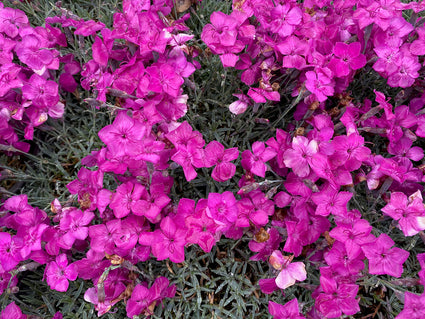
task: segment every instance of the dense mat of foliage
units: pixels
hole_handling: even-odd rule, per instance
[[[34,0],[25,2],[7,1],[0,5],[0,200],[0,318],[178,318],[379,318],[423,318],[425,314],[425,207],[424,203],[425,71],[425,2],[389,0],[304,1],[280,0],[191,1],[149,0],[50,2]]]

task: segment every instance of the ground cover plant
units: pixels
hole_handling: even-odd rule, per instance
[[[0,318],[233,318],[422,318],[425,314],[425,208],[424,204],[425,70],[425,2],[388,0],[334,1],[326,0],[286,1],[271,0],[195,1],[146,0],[49,2],[44,0],[4,1],[0,6],[0,264]]]

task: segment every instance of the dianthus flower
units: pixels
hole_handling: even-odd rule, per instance
[[[269,312],[273,317],[273,319],[301,319],[306,318],[300,314],[299,309],[298,300],[295,298],[283,305],[278,304],[272,301],[269,301],[268,308]]]
[[[333,80],[332,73],[329,68],[322,68],[314,71],[310,71],[306,72],[306,80],[305,85],[308,90],[315,95],[318,101],[322,102],[326,100],[328,96],[332,96],[334,93],[334,84],[335,84]]]
[[[205,163],[206,167],[210,167],[216,165],[212,172],[211,176],[215,181],[223,182],[231,178],[235,174],[236,170],[236,166],[229,162],[238,158],[239,152],[236,147],[228,149],[225,149],[221,143],[217,141],[212,141],[206,146],[205,151]]]
[[[60,254],[62,255],[57,256],[55,261],[50,262],[47,266],[45,272],[46,280],[50,288],[62,292],[66,292],[69,286],[68,280],[74,281],[77,277],[78,272],[77,271],[77,265],[73,264],[68,265],[68,261],[65,254]]]
[[[167,216],[161,220],[160,229],[157,229],[153,232],[142,232],[139,237],[139,244],[152,247],[152,254],[159,260],[164,260],[168,258],[175,263],[180,263],[184,261],[184,247],[186,243],[186,228],[182,225],[176,224],[171,217]]]
[[[406,291],[404,295],[404,307],[402,311],[394,319],[422,319],[425,315],[425,292],[419,295]]]
[[[391,248],[395,243],[389,236],[385,234],[381,234],[374,243],[366,244],[361,247],[366,257],[369,261],[369,273],[372,274],[381,275],[385,274],[396,277],[400,277],[403,271],[403,264],[407,259],[409,255],[409,252],[399,248],[395,247]]]
[[[269,262],[272,266],[274,268],[280,272],[276,278],[276,284],[280,289],[285,289],[295,284],[296,281],[304,281],[307,275],[304,263],[300,262],[292,262],[293,256],[283,256],[279,250],[275,250],[269,258]]]
[[[301,177],[307,177],[310,173],[310,162],[313,155],[318,152],[318,143],[314,140],[309,141],[306,137],[302,136],[298,136],[293,138],[292,143],[292,148],[287,149],[283,154],[283,158],[285,165],[293,170],[295,174]]]
[[[421,194],[418,190],[416,193],[408,197],[403,193],[399,192],[395,192],[391,193],[390,202],[386,206],[381,209],[387,215],[398,221],[399,228],[402,230],[405,236],[412,236],[416,234],[420,231],[425,230],[425,209],[422,198]]]
[[[330,60],[329,67],[334,73],[338,77],[343,77],[349,75],[352,70],[356,70],[361,68],[366,65],[366,58],[361,52],[361,46],[360,42],[355,42],[348,44],[341,42],[337,42],[333,49],[333,53],[335,57]]]

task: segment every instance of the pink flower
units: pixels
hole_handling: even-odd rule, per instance
[[[212,218],[208,217],[207,212],[208,207],[206,199],[202,199],[198,201],[195,212],[185,218],[185,223],[188,230],[186,237],[187,243],[195,243],[199,245],[205,252],[210,252],[212,248],[215,244],[217,240],[217,230],[218,226]]]
[[[298,300],[295,298],[283,305],[278,304],[272,301],[269,301],[268,308],[269,312],[273,317],[273,319],[301,319],[306,318],[300,314],[299,309]]]
[[[201,133],[197,131],[193,131],[192,127],[190,125],[187,121],[184,121],[175,129],[167,134],[166,137],[169,141],[171,141],[177,149],[181,149],[182,147],[186,148],[190,146],[192,147],[201,148],[204,146],[205,142],[203,138]]]
[[[24,84],[22,88],[22,93],[23,97],[31,101],[33,105],[40,108],[49,107],[56,105],[59,101],[58,88],[58,84],[53,81],[48,81],[43,78],[37,74],[33,74],[27,83]]]
[[[305,85],[308,90],[316,96],[318,101],[322,102],[326,100],[328,96],[332,96],[334,93],[334,82],[332,78],[332,72],[327,68],[321,68],[314,71],[310,71],[306,72],[306,79]]]
[[[362,164],[362,162],[369,158],[370,153],[371,153],[370,149],[364,146],[364,138],[356,133],[354,133],[347,136],[341,135],[337,136],[333,139],[332,144],[334,147],[335,151],[331,158],[332,160],[337,166],[344,165],[344,167],[350,171],[358,170]]]
[[[116,218],[122,218],[128,215],[132,211],[133,213],[137,210],[136,203],[141,197],[143,195],[147,193],[145,187],[139,183],[134,183],[130,181],[119,185],[112,197],[111,201],[109,205],[113,210]]]
[[[208,198],[208,205],[207,216],[213,219],[219,226],[219,230],[224,232],[230,228],[234,224],[237,219],[238,215],[238,208],[236,204],[236,200],[232,192],[227,191],[221,194],[217,193],[209,193]]]
[[[46,43],[43,39],[32,34],[27,35],[23,36],[22,41],[16,45],[15,51],[20,60],[24,63],[30,68],[39,74],[43,74],[46,69],[58,69],[59,67],[58,51],[45,49]]]
[[[271,19],[269,27],[271,31],[277,33],[282,37],[286,37],[292,34],[296,26],[302,22],[303,14],[300,8],[296,5],[291,7],[291,4],[286,3],[283,5],[279,4],[273,8],[270,12],[270,19]]]
[[[339,192],[331,186],[329,185],[323,188],[320,192],[314,193],[311,198],[316,205],[317,203],[316,212],[315,210],[316,215],[327,216],[330,214],[343,217],[347,214],[347,205],[353,194],[349,192],[345,192],[343,191]]]
[[[7,8],[0,8],[0,32],[3,32],[11,38],[15,38],[19,33],[19,28],[28,26],[28,19],[24,12],[20,10],[6,7]]]
[[[229,107],[230,112],[237,115],[245,112],[247,108],[250,103],[250,100],[246,95],[242,94],[234,94],[232,95],[238,98],[238,100],[230,104]]]
[[[390,202],[386,206],[381,209],[387,215],[398,221],[398,226],[403,232],[405,236],[412,236],[425,229],[425,209],[422,198],[421,194],[418,189],[418,191],[407,198],[406,194],[399,192],[392,192]]]
[[[250,250],[254,252],[259,252],[250,258],[250,260],[262,260],[266,261],[269,256],[273,253],[273,251],[277,250],[282,240],[282,238],[276,228],[271,228],[266,231],[269,236],[268,240],[261,242],[257,242],[255,238],[249,242],[248,246]]]
[[[184,261],[184,247],[186,243],[186,228],[182,225],[176,224],[172,218],[168,216],[161,220],[160,229],[157,229],[153,232],[142,232],[139,237],[139,244],[152,247],[152,254],[159,260],[164,260],[168,258],[175,263],[180,263]]]
[[[309,163],[313,155],[318,152],[318,143],[314,140],[309,141],[306,137],[302,136],[298,136],[293,138],[292,144],[292,148],[285,151],[283,155],[283,159],[286,166],[292,169],[297,176],[302,177],[307,177],[310,173],[310,168]]]
[[[283,256],[279,250],[275,250],[269,258],[269,262],[276,270],[280,271],[276,279],[276,284],[280,289],[285,289],[295,284],[296,281],[304,281],[307,276],[304,263],[300,262],[292,262],[293,256]]]
[[[424,309],[425,301],[425,292],[419,295],[406,291],[404,295],[404,307],[402,311],[394,319],[422,319],[425,315],[425,307]]]
[[[403,264],[407,259],[410,253],[406,251],[397,247],[391,248],[394,244],[394,241],[386,234],[381,234],[374,243],[367,244],[361,247],[365,255],[369,261],[369,273],[372,274],[381,275],[385,274],[396,277],[400,277],[403,271]]]
[[[252,154],[249,150],[245,150],[242,154],[241,164],[243,168],[251,172],[256,175],[264,178],[267,168],[265,163],[275,157],[277,153],[273,148],[269,147],[266,148],[265,143],[257,141],[252,144]]]
[[[343,77],[349,75],[351,70],[356,70],[361,68],[366,65],[366,57],[360,53],[361,49],[361,45],[360,42],[355,42],[348,44],[341,42],[337,42],[333,48],[334,58],[332,58],[329,64],[329,68],[334,72],[337,77]]]
[[[13,57],[13,51],[12,51],[16,44],[16,42],[9,39],[0,34],[0,46],[3,50],[0,50],[0,65],[3,65],[12,63]]]
[[[158,66],[152,66],[147,68],[146,71],[149,75],[149,81],[148,89],[154,92],[159,93],[165,92],[173,97],[177,97],[179,94],[181,86],[184,81],[180,75],[176,73],[173,67],[167,63],[164,63]]]
[[[12,270],[22,259],[20,252],[24,244],[21,239],[15,236],[12,237],[9,233],[4,232],[0,232],[0,260],[2,268],[6,271]]]
[[[64,233],[60,241],[61,247],[66,249],[70,249],[76,240],[84,240],[88,235],[88,227],[86,227],[92,220],[95,216],[93,212],[87,211],[83,212],[78,209],[74,209],[66,212],[60,221],[60,228]]]
[[[12,319],[10,318],[17,319],[26,319],[29,317],[28,316],[24,314],[23,315],[21,310],[15,303],[14,301],[4,308],[4,309],[0,314],[0,319]]]
[[[100,130],[98,134],[100,139],[107,145],[109,150],[117,156],[126,155],[136,155],[141,149],[140,143],[146,133],[146,128],[140,123],[129,116],[125,111],[120,111],[112,124],[106,126]]]
[[[132,293],[130,298],[127,303],[126,309],[128,317],[132,318],[137,315],[143,314],[147,316],[151,315],[154,306],[165,298],[170,298],[174,297],[176,290],[176,286],[174,285],[169,286],[170,284],[168,279],[164,277],[158,277],[149,289],[145,285],[139,284],[135,287]]]
[[[68,280],[72,281],[76,280],[78,274],[76,265],[72,264],[68,265],[68,261],[65,254],[60,254],[62,255],[57,256],[55,261],[50,262],[47,266],[45,272],[46,280],[50,288],[62,292],[66,292],[69,286]]]
[[[415,81],[415,79],[419,77],[418,71],[421,69],[421,65],[418,61],[417,56],[413,56],[409,54],[404,54],[402,58],[401,63],[397,70],[393,73],[389,75],[388,80],[388,85],[395,87],[399,87],[406,88],[412,86]]]
[[[149,193],[145,191],[142,194],[141,198],[134,203],[133,210],[133,214],[140,216],[145,216],[149,221],[153,222],[157,222],[161,212],[163,208],[169,204],[171,200],[165,193],[164,195],[164,190],[158,191],[157,192],[152,184]]]
[[[298,71],[306,66],[306,62],[305,58],[307,54],[310,47],[308,42],[300,40],[297,36],[290,36],[276,46],[279,52],[283,54],[282,66],[288,68],[296,68]]]
[[[194,168],[194,167],[198,168],[205,167],[204,160],[204,151],[202,148],[198,148],[190,144],[188,147],[178,149],[178,150],[170,159],[182,166],[186,180],[190,181],[197,177],[197,173]]]
[[[211,176],[215,181],[223,182],[231,178],[235,174],[236,170],[236,166],[229,161],[237,159],[239,155],[239,150],[235,147],[236,148],[225,149],[223,145],[217,141],[212,141],[206,146],[205,151],[205,163],[206,167],[208,167],[216,165],[212,172]]]
[[[372,227],[367,220],[359,219],[349,224],[344,222],[337,222],[337,227],[333,228],[329,233],[331,237],[341,242],[345,245],[348,254],[354,255],[362,246],[362,245],[373,242],[375,238],[371,233]]]
[[[351,284],[337,283],[334,278],[330,278],[323,273],[321,268],[322,274],[320,278],[321,287],[324,291],[317,296],[315,305],[320,312],[326,317],[331,318],[335,318],[339,317],[343,314],[348,315],[353,315],[359,311],[360,311],[359,303],[355,298],[357,294],[359,287],[358,285]]]

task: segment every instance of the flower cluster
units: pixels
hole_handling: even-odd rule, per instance
[[[30,147],[28,143],[20,140],[16,132],[17,128],[24,130],[24,139],[33,140],[34,128],[44,124],[48,118],[61,118],[64,112],[65,104],[60,100],[59,91],[59,85],[56,80],[56,72],[59,68],[61,62],[66,62],[65,57],[61,57],[57,47],[65,47],[67,43],[64,35],[60,29],[47,23],[44,27],[31,27],[24,12],[18,9],[4,7],[0,3],[0,133],[0,144],[10,146],[21,151],[28,152]]]
[[[11,272],[45,265],[45,279],[50,288],[62,292],[77,278],[91,281],[95,285],[84,293],[85,300],[94,304],[99,316],[110,311],[115,304],[124,300],[128,317],[151,315],[155,306],[176,294],[176,289],[165,277],[139,279],[136,264],[153,258],[180,263],[185,260],[185,247],[196,244],[207,253],[223,236],[233,239],[250,236],[251,260],[269,262],[271,277],[259,280],[260,289],[267,295],[310,279],[306,269],[319,273],[320,281],[310,287],[315,304],[304,311],[295,298],[282,306],[270,300],[269,311],[276,318],[304,318],[303,312],[314,318],[334,318],[359,313],[359,278],[370,275],[401,277],[409,252],[397,246],[390,236],[375,229],[360,210],[352,207],[360,185],[371,191],[378,190],[386,204],[378,214],[391,220],[405,236],[414,236],[425,229],[425,211],[422,194],[425,177],[418,162],[424,158],[423,150],[414,143],[425,136],[425,93],[413,89],[408,104],[393,103],[381,92],[375,91],[375,101],[352,102],[346,90],[358,71],[368,65],[387,78],[390,86],[408,87],[419,81],[424,55],[423,18],[408,23],[402,16],[403,10],[411,9],[415,12],[425,9],[423,3],[404,4],[398,1],[321,1],[234,1],[234,10],[230,15],[214,12],[200,38],[219,56],[224,66],[244,70],[240,79],[250,87],[230,109],[234,113],[243,113],[251,102],[279,101],[281,92],[276,79],[284,73],[296,83],[291,93],[300,98],[293,120],[286,127],[276,128],[275,136],[265,141],[253,141],[250,150],[239,151],[237,147],[227,148],[218,141],[208,141],[183,118],[187,110],[188,97],[184,92],[184,81],[201,65],[194,59],[198,53],[190,45],[191,35],[185,23],[188,14],[176,20],[169,18],[174,3],[164,0],[147,1],[123,0],[123,11],[114,13],[113,28],[109,29],[101,22],[85,21],[67,12],[46,21],[77,35],[93,39],[92,59],[81,66],[81,87],[93,93],[92,105],[106,106],[113,96],[118,104],[112,123],[99,130],[98,135],[105,146],[84,157],[77,178],[66,186],[79,205],[62,207],[57,199],[52,202],[53,220],[41,209],[30,206],[26,195],[13,196],[4,202],[0,222],[0,293],[17,285],[16,277],[11,280]],[[49,70],[56,70],[59,62],[54,46],[61,43],[61,31],[55,27],[30,28],[23,13],[0,7],[0,34],[5,40],[21,39],[2,59],[13,59],[14,53],[28,68],[25,72],[11,61],[1,64],[3,73],[10,69],[7,92],[0,99],[21,95],[16,103],[27,114],[43,109],[59,115],[58,85],[48,78]],[[170,198],[175,175],[182,173],[189,182],[197,177],[199,168],[210,169],[213,181],[224,182],[234,178],[237,170],[242,173],[235,192],[209,193],[207,198]],[[79,72],[80,66],[70,56],[59,81],[64,90],[72,91],[76,85],[73,75]],[[398,316],[402,319],[419,310],[424,298],[406,291],[404,310]],[[372,136],[385,140],[386,157],[375,152],[368,142]],[[10,303],[0,316],[26,317],[15,304]],[[55,33],[55,40],[37,45],[37,55],[26,45]],[[337,92],[346,98],[331,110],[326,103]],[[421,265],[420,282],[424,283],[425,257],[417,256]],[[3,139],[18,148],[12,137]],[[85,255],[77,261],[75,251]],[[240,157],[240,168],[232,163]]]
[[[224,67],[233,67],[242,71],[241,79],[249,88],[246,94],[237,94],[238,100],[229,106],[230,111],[235,114],[243,113],[250,104],[280,100],[281,93],[289,93],[302,97],[307,105],[316,101],[323,102],[336,93],[343,93],[353,80],[357,71],[369,65],[382,76],[387,79],[390,86],[408,88],[418,81],[423,69],[421,56],[425,55],[424,26],[420,19],[411,23],[403,19],[402,12],[411,8],[415,13],[425,9],[423,3],[412,2],[407,4],[396,1],[387,2],[383,1],[338,1],[330,5],[330,1],[264,1],[252,0],[242,1],[234,0],[233,11],[228,15],[221,12],[214,12],[211,16],[211,23],[205,26],[202,33],[202,39],[214,53],[219,55]],[[282,91],[279,87],[288,87],[291,91]],[[288,86],[289,80],[297,84]],[[305,88],[312,94],[306,95]]]

